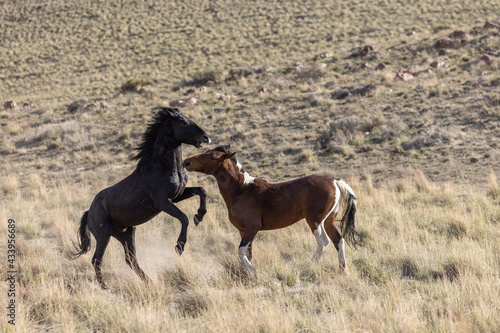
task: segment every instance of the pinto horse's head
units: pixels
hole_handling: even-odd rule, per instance
[[[194,171],[203,173],[213,175],[223,166],[224,161],[233,157],[236,153],[229,150],[230,146],[229,145],[225,146],[221,146],[207,151],[203,153],[189,158],[183,161],[183,166],[189,171]]]

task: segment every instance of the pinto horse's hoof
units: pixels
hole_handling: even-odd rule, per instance
[[[201,222],[203,217],[201,215],[197,214],[194,217],[194,222],[196,226],[198,226],[200,222]]]
[[[182,255],[182,254],[184,250],[184,243],[180,242],[177,242],[176,247],[175,245],[175,250],[176,252],[179,256]]]

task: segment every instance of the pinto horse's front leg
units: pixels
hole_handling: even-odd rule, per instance
[[[176,203],[192,197],[197,194],[200,198],[200,205],[198,209],[197,213],[194,217],[194,222],[196,226],[203,220],[203,218],[207,211],[206,206],[206,191],[201,187],[186,187],[181,195],[175,198],[173,202]]]
[[[176,247],[176,251],[180,256],[184,250],[185,245],[187,240],[187,229],[189,224],[189,220],[185,214],[178,208],[174,204],[171,200],[172,199],[168,199],[161,202],[159,206],[159,209],[164,212],[177,219],[181,222],[182,228],[181,226],[181,231],[177,241]]]
[[[238,254],[242,263],[244,264],[246,268],[253,272],[257,272],[256,268],[249,262],[252,258],[252,244],[253,240],[261,226],[258,227],[250,225],[246,225],[245,231],[239,231],[242,239],[239,246],[238,250]]]
[[[247,269],[248,269],[253,272],[256,272],[256,269],[250,262],[247,255],[247,251],[251,245],[251,241],[249,242],[242,240],[239,246],[238,250],[238,254],[240,258],[240,259]]]

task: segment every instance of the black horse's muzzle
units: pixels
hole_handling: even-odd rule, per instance
[[[209,144],[211,141],[207,134],[204,134],[202,138],[199,141],[198,139],[194,145],[197,148],[201,148],[205,142],[206,143]]]

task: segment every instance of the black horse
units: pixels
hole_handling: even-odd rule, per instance
[[[147,222],[162,211],[178,219],[182,223],[182,228],[176,244],[176,250],[179,255],[183,252],[187,237],[187,231],[189,220],[185,214],[174,204],[197,194],[200,198],[200,206],[194,218],[196,226],[201,221],[206,212],[206,191],[200,187],[186,187],[187,176],[182,165],[182,156],[181,143],[189,144],[199,148],[210,141],[205,131],[188,118],[180,113],[178,109],[157,107],[153,110],[157,112],[144,134],[142,144],[138,147],[139,153],[133,158],[139,162],[133,173],[118,183],[99,192],[94,199],[89,210],[84,213],[81,219],[79,231],[79,244],[75,244],[76,250],[73,254],[74,259],[90,251],[90,231],[94,236],[97,243],[92,261],[98,281],[104,289],[105,285],[101,271],[102,258],[111,236],[121,242],[124,248],[126,262],[138,275],[145,283],[149,280],[140,267],[136,258],[135,241],[135,229],[137,225]]]

